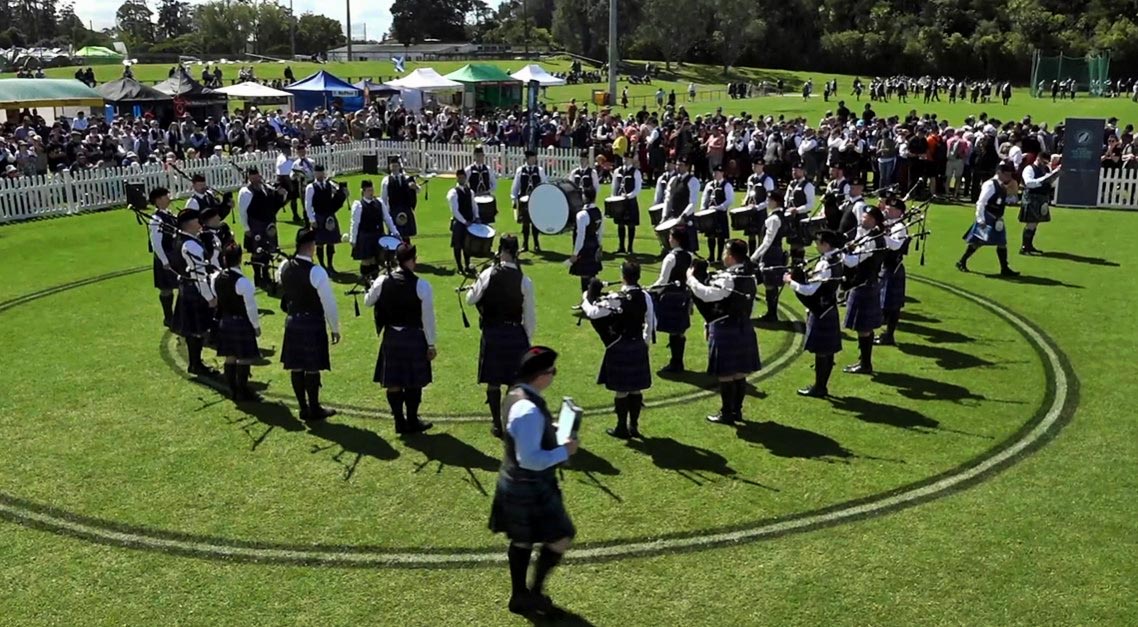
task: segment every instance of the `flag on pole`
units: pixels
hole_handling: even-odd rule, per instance
[[[403,73],[405,70],[405,63],[404,56],[400,56],[396,57],[392,57],[391,60],[394,66],[394,71],[398,73]]]

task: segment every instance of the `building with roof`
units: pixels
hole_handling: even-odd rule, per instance
[[[380,43],[352,43],[351,58],[348,57],[347,45],[329,50],[326,54],[328,61],[388,61],[393,57],[401,56],[407,61],[434,60],[479,54],[485,46],[476,44],[459,42],[455,43],[429,42],[406,45],[393,40]]]

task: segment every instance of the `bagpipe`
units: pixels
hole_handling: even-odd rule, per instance
[[[162,234],[173,236],[176,240],[187,240],[196,242],[205,250],[210,250],[212,244],[206,241],[198,234],[192,234],[158,218],[154,213],[149,213],[140,207],[128,206],[135,215],[137,224],[149,228],[150,224],[155,223]],[[192,266],[186,266],[181,258],[181,247],[177,249],[178,259],[168,259],[169,265],[169,270],[182,279],[192,281],[202,278],[207,278],[211,272],[222,269],[212,264],[209,260],[192,253],[187,253],[197,263]]]
[[[623,310],[621,304],[627,297],[621,292],[605,292],[603,288],[621,284],[621,281],[602,281],[595,278],[589,285],[584,297],[587,302],[599,308],[607,309],[614,314],[620,314]],[[617,327],[620,321],[618,316],[610,315],[597,318],[589,318],[581,305],[575,305],[571,309],[579,327],[587,317],[604,346],[608,346],[619,340],[621,335]]]
[[[459,286],[454,289],[458,300],[462,323],[464,328],[470,328],[471,326],[465,308],[465,301],[463,294],[473,289],[475,285],[467,285],[472,277],[478,277],[488,266],[500,264],[500,258],[499,254],[495,254],[477,266],[474,273],[464,274]],[[481,314],[482,308],[481,302],[475,305]]]
[[[210,195],[219,206],[219,215],[223,221],[228,216],[234,222],[233,205],[233,192],[221,192],[212,187],[207,184],[205,192]],[[169,168],[186,181],[192,183],[192,177],[186,173],[174,163],[168,163]]]
[[[268,182],[262,179],[261,186],[282,197],[278,209],[282,208],[287,201],[290,190],[282,186]],[[247,182],[247,172],[232,159],[226,162],[237,170],[240,174],[243,180]]]

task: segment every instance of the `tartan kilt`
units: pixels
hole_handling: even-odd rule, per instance
[[[286,199],[288,201],[299,200],[299,186],[294,183],[290,175],[281,175],[277,174],[277,186],[286,189],[288,193]]]
[[[524,327],[519,325],[497,324],[482,329],[478,369],[478,384],[507,385],[514,383],[522,357],[530,346]]]
[[[284,369],[292,371],[297,370],[313,372],[323,370],[330,370],[329,341],[325,320],[322,314],[301,313],[288,315],[285,321],[284,335],[282,344],[281,359]]]
[[[165,269],[157,256],[153,256],[153,284],[156,289],[172,291],[179,288],[179,276],[171,270]]]
[[[888,268],[882,268],[881,283],[881,309],[888,312],[900,310],[904,308],[907,281],[905,265],[901,263],[892,273]]]
[[[788,256],[786,251],[782,249],[776,250],[768,250],[766,254],[761,258],[761,262],[764,267],[769,266],[774,266],[779,268],[772,270],[762,270],[763,282],[764,286],[768,288],[780,288],[784,286],[783,278],[788,269],[780,266],[786,266],[788,261]]]
[[[761,364],[756,334],[749,319],[733,320],[729,318],[721,318],[709,324],[708,344],[709,348],[707,370],[709,374],[719,376],[754,372],[761,369]]]
[[[871,331],[881,326],[883,322],[881,303],[880,284],[876,283],[870,284],[864,284],[851,289],[847,298],[847,309],[844,324],[845,328],[857,331]]]
[[[213,337],[217,354],[223,357],[233,357],[244,360],[252,360],[260,358],[260,353],[254,328],[246,316],[227,316],[220,318],[214,332]]]
[[[727,211],[717,211],[715,215],[715,229],[714,237],[722,238],[726,238],[730,237],[730,229],[729,216]]]
[[[808,312],[805,334],[805,350],[811,353],[827,355],[834,354],[841,351],[841,330],[838,311],[836,305],[829,308],[819,316],[812,312]]]
[[[416,389],[424,387],[432,381],[431,365],[427,355],[427,344],[423,330],[416,328],[405,328],[398,330],[391,327],[385,327],[374,373],[373,381],[379,383],[384,387],[395,387]]]
[[[1018,217],[1019,222],[1024,223],[1039,223],[1051,221],[1050,202],[1050,196],[1026,193],[1023,198]]]
[[[616,392],[634,392],[650,389],[652,382],[648,346],[642,338],[629,339],[621,338],[606,348],[596,383],[604,385],[608,390]]]
[[[404,238],[409,238],[417,235],[417,223],[414,209],[410,208],[402,208],[400,209],[391,209],[391,216],[400,235]]]
[[[527,477],[523,480],[511,478],[504,472],[500,473],[489,517],[488,527],[492,532],[505,534],[511,541],[526,544],[555,542],[564,538],[573,538],[576,534],[576,529],[563,504],[562,494],[552,468],[538,473],[526,473]]]
[[[467,226],[462,224],[456,220],[452,219],[450,223],[450,245],[452,249],[459,250],[464,250],[467,234]]]
[[[989,245],[1003,247],[1007,245],[1007,232],[1005,224],[1003,220],[997,218],[990,213],[986,213],[985,218],[985,225],[981,225],[974,222],[965,234],[963,238],[967,243],[979,246]],[[987,228],[987,240],[983,235],[986,226]]]
[[[213,324],[213,311],[194,283],[182,279],[179,289],[174,311],[174,323],[173,332],[183,337],[194,336],[201,336],[209,332]]]
[[[342,242],[342,237],[338,220],[334,214],[322,215],[315,216],[317,225],[316,242],[319,245],[333,245]]]
[[[640,213],[638,199],[634,197],[626,200],[627,205],[625,211],[620,219],[614,219],[615,224],[627,226],[638,226],[640,223]]]
[[[377,258],[380,253],[379,238],[383,236],[383,231],[365,232],[357,232],[356,244],[352,247],[352,258],[356,260],[361,260]]]
[[[279,237],[276,231],[276,223],[258,223],[250,222],[249,229],[245,233],[243,242],[245,251],[251,254],[256,254],[259,246],[267,251],[275,250],[279,244]],[[270,225],[274,228],[269,229]]]
[[[598,275],[602,269],[601,256],[601,251],[599,246],[593,246],[586,244],[582,248],[578,256],[577,262],[571,265],[569,269],[569,274],[573,276],[586,277],[592,277]]]
[[[662,333],[673,334],[683,334],[690,326],[690,296],[685,288],[671,288],[660,292],[649,290],[649,294],[652,298],[654,311],[656,318],[656,330]]]

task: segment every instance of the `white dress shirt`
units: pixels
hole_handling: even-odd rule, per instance
[[[163,231],[161,226],[163,223],[158,216],[159,211],[156,211],[149,221],[149,225],[150,241],[153,252],[163,266],[168,266],[170,262],[167,256],[166,250],[162,247]],[[170,211],[165,211],[165,215],[172,215]]]
[[[522,194],[521,192],[520,185],[522,173],[522,169],[526,166],[519,166],[515,173],[515,174],[511,188],[511,196],[516,202]],[[539,184],[546,183],[548,179],[544,170],[541,166],[537,166],[539,180]]]
[[[294,159],[288,155],[282,152],[278,157],[276,161],[276,174],[279,176],[290,176],[292,172],[294,161]]]
[[[884,238],[887,249],[895,251],[900,249],[909,238],[907,226],[900,220],[891,223],[891,225],[887,230]]]
[[[768,252],[781,228],[782,224],[782,220],[779,214],[775,213],[770,213],[764,223],[765,227],[764,238],[751,257],[753,263],[760,264],[763,256]]]
[[[832,261],[835,251],[831,251],[824,254],[817,262],[814,269],[809,276],[810,280],[804,283],[800,283],[793,280],[790,283],[791,288],[797,293],[807,296],[813,295],[827,280],[831,279],[832,275],[831,269]]]
[[[189,278],[195,282],[200,294],[207,300],[213,300],[215,296],[210,279],[210,265],[217,266],[218,251],[214,250],[211,257],[207,259],[203,248],[197,241],[188,240],[182,243],[181,252]]]
[[[699,179],[693,175],[688,182],[689,199],[689,203],[681,213],[682,216],[689,217],[694,214],[701,200],[701,193]]]
[[[623,177],[619,174],[619,170],[615,172],[612,181],[612,196],[621,196],[627,199],[637,197],[641,191],[642,187],[642,177],[638,168],[633,170],[633,178],[634,182],[632,192],[625,194],[620,191],[623,189]],[[595,171],[593,172],[595,189],[599,189],[599,185],[597,182]]]
[[[704,302],[717,302],[727,298],[734,292],[734,278],[731,272],[721,272],[714,277],[709,284],[704,284],[696,280],[694,276],[688,276],[687,285],[694,297]],[[739,264],[729,267],[728,270],[738,267]]]
[[[681,247],[675,247],[665,257],[662,262],[659,277],[653,286],[662,286],[667,285],[672,272],[676,264],[676,253],[684,249]]]
[[[529,277],[523,274],[521,285],[523,300],[523,327],[529,340],[532,344],[536,331],[536,310],[535,295],[532,281]],[[480,273],[473,287],[466,296],[468,304],[475,305],[481,300],[489,283],[493,268],[487,268]],[[519,269],[515,262],[500,262],[504,268]]]
[[[708,209],[714,209],[718,211],[724,212],[728,211],[734,201],[734,195],[733,188],[730,182],[724,182],[723,186],[725,198],[723,203],[716,205],[711,204],[713,201],[713,183],[709,183],[704,187],[702,202],[702,206]]]
[[[489,194],[493,195],[497,182],[497,175],[494,168],[487,165],[486,169],[489,179],[487,188],[484,193]],[[470,164],[465,169],[467,177],[467,181],[471,181],[471,175],[475,164]],[[478,191],[476,189],[476,193],[483,193]]]
[[[588,213],[588,208],[594,206],[593,204],[586,204],[585,208],[579,211],[575,216],[576,228],[576,236],[574,240],[574,245],[573,256],[578,255],[584,246],[586,234],[586,230],[589,224],[590,220]],[[602,220],[598,223],[596,236],[599,244],[603,236],[604,228],[604,221]]]
[[[983,182],[976,204],[976,209],[975,220],[977,224],[986,224],[986,208],[989,201],[996,195],[997,191],[996,186],[1000,184],[997,179],[993,178]]]
[[[464,226],[468,226],[469,224],[466,218],[462,216],[459,207],[458,188],[451,188],[447,193],[447,200],[451,211],[452,217],[455,221]],[[473,202],[472,196],[472,205],[473,223],[479,223],[479,214],[477,206]],[[468,186],[463,186],[464,189],[469,189]]]
[[[330,279],[325,269],[317,264],[313,264],[309,275],[310,285],[317,290],[324,314],[325,320],[333,334],[340,334],[340,324],[338,314],[338,308],[333,293]],[[278,266],[276,274],[276,280],[279,285],[281,281],[281,270],[287,261]],[[296,259],[313,263],[311,257],[307,256],[297,255]]]
[[[416,285],[416,293],[421,302],[421,317],[424,333],[428,346],[435,346],[437,331],[433,305],[433,293],[430,285],[420,277]],[[365,297],[365,306],[374,307],[378,302],[382,290],[382,286],[387,276],[382,274],[374,282]],[[402,327],[391,327],[397,330],[402,330]]]
[[[315,192],[320,186],[326,186],[331,183],[325,178],[323,182],[318,181],[314,181],[306,186],[304,198],[304,205],[307,217],[310,223],[314,223],[316,219],[313,203]]]
[[[665,172],[657,181],[655,189],[655,193],[653,203],[654,205],[664,203],[666,199],[667,187],[671,179],[675,174],[671,172]]]
[[[851,252],[846,252],[843,256],[842,260],[845,266],[852,268],[860,264],[861,262],[870,260],[873,256],[878,251],[875,238],[867,237],[868,230],[863,227],[859,226],[855,238],[863,242]]]

